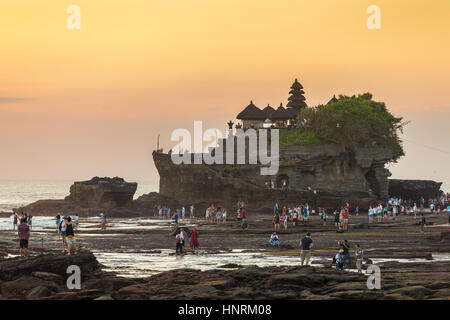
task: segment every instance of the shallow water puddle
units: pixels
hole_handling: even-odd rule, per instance
[[[248,253],[241,250],[233,250],[230,252],[211,254],[202,253],[194,254],[187,254],[182,257],[173,256],[174,250],[166,249],[162,249],[160,253],[134,253],[130,252],[116,253],[109,253],[97,251],[94,253],[98,260],[105,266],[104,271],[116,271],[120,276],[127,277],[147,277],[161,272],[185,268],[204,270],[216,269],[221,266],[226,264],[249,265],[257,265],[258,267],[279,266],[300,266],[300,256],[272,256],[256,252],[252,252]],[[312,257],[312,263],[316,260]]]

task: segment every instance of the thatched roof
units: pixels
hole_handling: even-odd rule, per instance
[[[330,101],[326,104],[329,104],[334,103],[339,101],[334,94],[332,99],[330,99]]]
[[[279,120],[286,120],[290,119],[290,115],[287,113],[285,108],[284,108],[281,103],[280,106],[274,111],[270,117],[270,118],[272,121]]]
[[[266,119],[270,119],[271,113],[272,115],[274,111],[275,113],[275,109],[273,108],[269,105],[262,110],[264,112]]]
[[[251,101],[249,105],[242,111],[238,114],[236,118],[242,120],[262,120],[262,121],[266,119],[265,113],[260,109],[254,105],[252,101]]]

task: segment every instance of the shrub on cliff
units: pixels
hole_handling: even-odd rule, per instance
[[[311,108],[303,108],[298,119],[302,119],[302,124],[300,128],[286,131],[280,133],[280,143],[282,146],[293,145],[311,145],[323,143],[336,143],[350,149],[357,147],[374,145],[386,147],[392,150],[394,155],[391,161],[395,161],[400,157],[404,155],[402,144],[399,135],[405,123],[401,117],[396,117],[389,112],[383,102],[379,102],[373,101],[370,93],[350,97],[341,95],[338,101],[325,105],[321,105]]]

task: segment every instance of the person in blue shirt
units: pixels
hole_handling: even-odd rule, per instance
[[[310,254],[311,249],[313,246],[313,241],[310,233],[306,233],[306,235],[302,238],[300,242],[301,250],[301,264],[303,267],[304,263],[307,265],[309,264]]]

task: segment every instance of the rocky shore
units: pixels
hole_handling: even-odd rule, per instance
[[[366,216],[350,217],[350,231],[342,234],[336,232],[332,224],[324,226],[318,217],[313,217],[309,223],[280,231],[281,247],[268,246],[268,238],[272,230],[271,216],[250,211],[249,229],[243,232],[234,216],[225,224],[220,225],[207,223],[202,219],[183,220],[182,225],[196,225],[200,235],[200,250],[194,255],[189,251],[183,259],[195,262],[196,257],[214,261],[216,255],[239,248],[239,252],[280,258],[278,266],[258,267],[251,262],[245,264],[224,262],[213,269],[201,271],[198,267],[167,267],[151,277],[121,277],[119,271],[106,272],[110,267],[98,263],[97,253],[119,254],[126,253],[139,258],[141,254],[159,253],[158,258],[173,264],[179,259],[173,256],[174,238],[171,234],[169,224],[153,229],[144,227],[153,226],[151,217],[140,224],[143,228],[114,228],[101,230],[95,226],[86,225],[86,220],[81,219],[81,225],[87,226],[78,232],[79,242],[84,248],[77,255],[69,257],[59,253],[60,241],[54,230],[32,232],[30,244],[31,256],[26,258],[10,257],[17,254],[17,233],[12,231],[1,231],[0,236],[0,299],[266,299],[450,299],[450,260],[439,260],[440,256],[450,256],[450,240],[446,216],[427,215],[428,224],[425,233],[420,233],[416,219],[404,216],[378,224],[368,225]],[[368,290],[366,285],[367,275],[360,275],[351,271],[339,272],[331,267],[331,258],[337,251],[337,240],[348,239],[352,247],[358,242],[365,251],[365,269],[374,262],[381,268],[381,290]],[[283,257],[299,257],[299,240],[307,231],[312,233],[315,245],[312,255],[314,260],[311,267],[302,267],[297,264],[283,267]],[[66,284],[68,265],[77,265],[81,267],[82,285],[80,290],[68,290]],[[129,225],[130,220],[121,220],[124,226]],[[113,218],[110,224],[118,224]],[[145,268],[156,268],[150,264]]]
[[[191,300],[196,299],[217,300],[224,299],[381,299],[450,299],[450,279],[444,275],[448,274],[447,265],[441,264],[430,270],[422,264],[394,265],[383,265],[381,271],[388,273],[382,277],[382,290],[368,290],[367,285],[367,276],[355,273],[338,271],[334,269],[315,267],[269,267],[261,268],[251,266],[227,270],[221,269],[206,271],[187,269],[169,271],[144,279],[123,278],[101,271],[100,265],[90,251],[86,250],[74,256],[52,255],[40,255],[36,257],[8,259],[0,261],[0,284],[1,292],[0,299],[49,299],[53,300],[68,299],[96,299],[100,300],[123,299],[150,299],[154,300],[179,299]],[[78,265],[81,269],[81,289],[68,289],[67,284],[67,267],[71,265]],[[430,281],[424,283],[418,277],[422,273],[431,273]],[[388,272],[392,267],[403,272]]]

